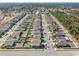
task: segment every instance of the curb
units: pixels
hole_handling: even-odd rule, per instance
[[[0,49],[0,51],[44,51],[44,49]]]

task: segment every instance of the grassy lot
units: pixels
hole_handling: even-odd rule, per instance
[[[62,24],[62,26],[63,24],[65,28],[66,27],[70,34],[72,34],[78,41],[79,39],[79,17],[78,19],[79,15],[77,13],[69,15],[64,14],[66,13],[60,12],[52,12],[52,13]],[[75,17],[76,14],[77,17]],[[79,13],[79,12],[78,11],[78,13]]]

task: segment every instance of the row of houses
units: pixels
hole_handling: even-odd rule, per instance
[[[33,39],[31,43],[32,45],[32,47],[39,47],[40,45],[41,40],[41,36],[40,27],[41,29],[40,23],[41,25],[39,17],[39,15],[35,20],[32,27],[33,27],[32,31],[33,37]]]
[[[59,47],[66,47],[70,45],[66,44],[68,43],[66,42],[70,40],[67,36],[66,34],[60,26],[58,26],[58,25],[53,19],[52,20],[50,16],[49,21],[49,22],[51,26],[50,26],[52,30],[52,31],[54,34],[53,33],[55,40],[56,38],[56,45]]]
[[[12,20],[6,24],[6,26],[7,27],[3,27],[3,30],[5,28],[5,31],[1,30],[2,31],[6,34],[2,35],[2,37],[0,37],[5,39],[6,38],[4,45],[7,47],[9,47],[13,45],[13,43],[11,42],[17,41],[15,40],[19,38],[19,35],[17,35],[21,33],[19,32],[14,33],[16,32],[13,33],[15,34],[9,35],[8,31],[10,31],[8,30],[15,31],[11,28],[15,27],[13,26],[16,25],[17,22],[21,20],[22,16],[23,18],[25,14],[23,13],[17,17],[13,18],[13,20]],[[6,37],[7,35],[7,39]],[[8,24],[9,25],[7,25],[7,24]],[[15,37],[16,36],[18,37]],[[10,39],[10,40],[9,41],[9,39]]]
[[[15,43],[11,43],[7,44],[8,47],[6,48],[13,48],[11,47],[16,48],[22,48],[26,47],[24,48],[31,47],[26,43],[25,42],[28,32],[28,26],[30,22],[32,19],[31,18],[27,18],[30,16],[27,17],[21,22],[17,28],[18,29],[13,30],[16,32],[12,35],[12,42],[13,42]],[[11,45],[8,44],[13,44]],[[15,41],[14,42],[14,40],[15,40]],[[26,45],[26,46],[25,47],[25,45]]]

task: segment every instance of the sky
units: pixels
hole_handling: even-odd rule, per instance
[[[0,0],[0,2],[19,2],[17,3],[22,2],[79,2],[79,0]]]

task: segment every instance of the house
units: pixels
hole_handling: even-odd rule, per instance
[[[56,37],[56,45],[62,47],[67,46],[67,42],[64,37]]]

